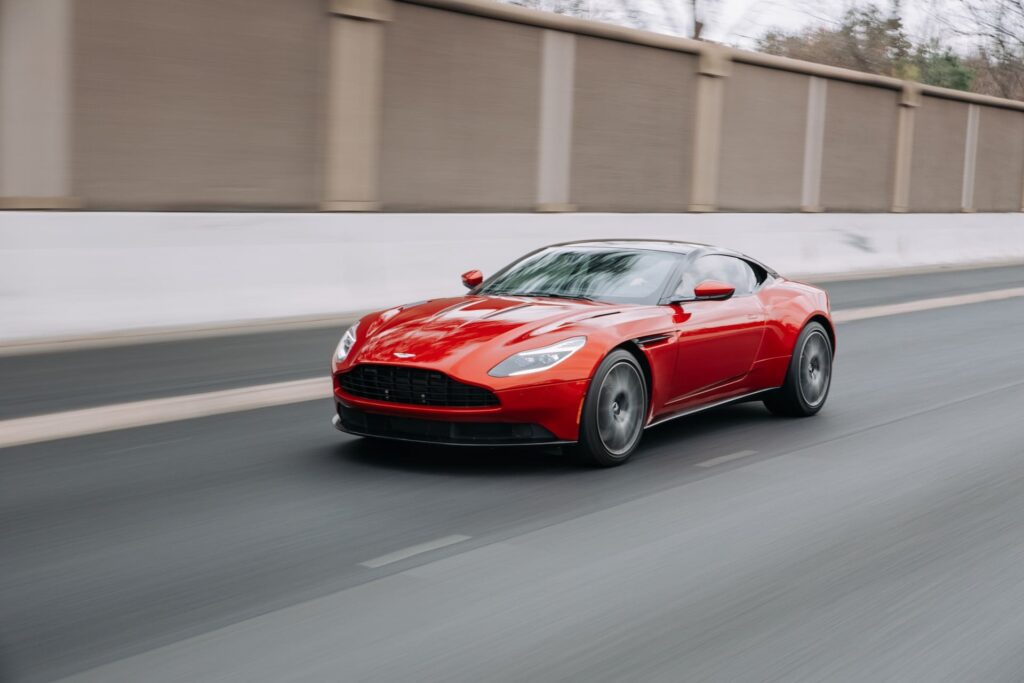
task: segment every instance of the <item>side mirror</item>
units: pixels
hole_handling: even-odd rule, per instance
[[[694,296],[695,300],[724,300],[729,298],[735,293],[735,288],[731,285],[719,281],[709,280],[697,285],[694,290]]]
[[[483,283],[483,273],[479,270],[475,269],[463,273],[461,277],[463,285],[468,289],[472,289]]]

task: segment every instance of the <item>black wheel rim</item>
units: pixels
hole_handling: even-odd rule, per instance
[[[824,401],[829,388],[831,376],[831,348],[829,342],[823,333],[818,330],[813,330],[806,338],[800,352],[799,363],[799,387],[803,400],[808,406],[815,408],[821,405]]]
[[[631,449],[639,437],[646,408],[643,382],[636,368],[630,363],[623,361],[614,365],[603,378],[598,394],[597,426],[601,441],[606,450],[613,455],[623,455]]]

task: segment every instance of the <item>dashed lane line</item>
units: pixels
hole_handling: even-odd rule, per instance
[[[430,541],[412,546],[360,563],[363,567],[377,568],[442,548],[469,540],[471,536],[459,535],[450,535]]]

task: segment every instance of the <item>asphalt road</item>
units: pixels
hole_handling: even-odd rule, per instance
[[[318,401],[0,450],[0,681],[287,681],[692,681],[1021,681],[1024,671],[1024,298],[843,323],[831,398],[820,416],[803,420],[774,419],[758,403],[725,408],[652,428],[631,464],[612,470],[584,470],[556,451],[375,447],[331,430],[329,401]],[[0,367],[8,415],[31,399],[31,373],[58,375],[90,399],[89,383],[109,401],[134,400],[151,390],[139,370],[106,375],[82,358],[177,351],[179,393],[323,374],[336,331],[307,331],[257,339],[235,338],[9,359]],[[1024,280],[1024,268],[829,284],[835,309],[1014,286]],[[383,565],[372,560],[439,539],[451,544]],[[33,395],[38,402],[63,410],[58,393],[50,386]],[[201,351],[206,343],[230,351],[221,366]],[[307,349],[308,356],[281,358],[284,349]],[[270,367],[247,375],[261,357]]]
[[[3,380],[3,390],[0,394],[0,420],[140,400],[204,392],[327,375],[330,357],[344,326],[334,325],[327,327],[256,334],[236,334],[185,341],[174,341],[31,355],[0,356],[0,376]],[[826,283],[834,309],[847,309],[1024,286],[1024,266],[1003,267]]]

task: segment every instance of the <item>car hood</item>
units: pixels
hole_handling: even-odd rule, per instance
[[[490,352],[513,353],[521,349],[515,348],[536,337],[543,337],[537,345],[558,341],[549,334],[564,330],[569,337],[580,322],[596,317],[616,313],[621,307],[609,304],[572,300],[493,296],[466,296],[455,298],[434,300],[386,310],[367,323],[364,340],[355,353],[354,362],[405,362],[410,364],[451,365],[486,345]]]

